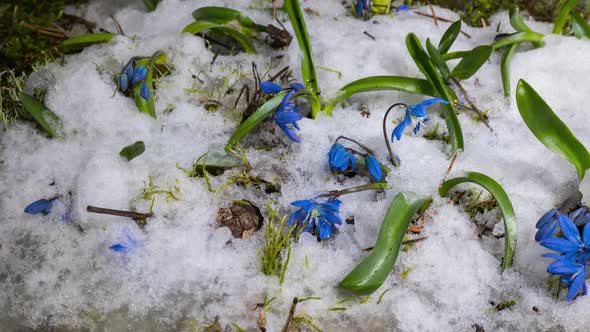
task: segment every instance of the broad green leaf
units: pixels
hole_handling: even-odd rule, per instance
[[[524,21],[520,15],[518,6],[514,5],[511,5],[509,9],[509,14],[511,26],[517,31],[520,32],[527,32],[534,33],[534,31],[528,27],[528,26]],[[542,43],[538,42],[534,42],[534,47],[538,47],[542,46]]]
[[[62,124],[60,119],[58,115],[53,112],[48,108],[40,101],[34,97],[25,93],[21,92],[19,98],[25,109],[42,128],[52,137],[57,138],[62,137]]]
[[[416,94],[437,97],[441,97],[427,80],[407,77],[395,76],[374,76],[360,79],[352,82],[339,89],[335,96],[327,102],[324,109],[327,115],[331,115],[335,106],[343,100],[348,98],[353,95],[359,93],[373,91],[390,90],[403,91]]]
[[[228,141],[225,147],[225,151],[228,152],[233,149],[236,144],[252,130],[274,112],[279,105],[280,105],[283,98],[286,94],[286,91],[278,94],[266,102],[261,106],[240,125],[232,135]]]
[[[502,212],[504,221],[505,241],[503,268],[505,270],[512,266],[517,243],[517,221],[512,204],[508,196],[500,184],[499,184],[493,179],[483,174],[475,172],[467,172],[464,177],[461,177],[450,179],[444,182],[439,189],[439,193],[441,197],[445,196],[452,188],[459,184],[468,182],[477,184],[485,188],[495,199]]]
[[[418,211],[426,208],[431,201],[429,198],[418,200],[412,203],[407,200],[403,193],[398,193],[393,200],[387,212],[381,227],[375,246],[367,257],[358,265],[340,282],[339,287],[349,290],[356,293],[366,294],[371,293],[378,289],[384,282],[392,270],[400,250],[400,247],[406,232],[408,226]]]
[[[424,74],[428,80],[442,98],[448,100],[449,104],[441,106],[444,111],[444,117],[446,122],[450,137],[452,149],[452,154],[464,149],[464,144],[462,132],[456,113],[454,104],[457,99],[456,95],[446,85],[443,81],[441,76],[432,64],[428,56],[418,39],[414,33],[409,33],[406,38],[406,45],[411,56],[418,67]]]
[[[149,12],[150,12],[155,10],[157,6],[160,1],[161,0],[143,0],[144,4]]]
[[[206,21],[223,25],[232,24],[232,21],[240,25],[245,31],[242,31],[254,37],[256,32],[265,32],[268,27],[257,24],[250,18],[239,11],[230,8],[210,6],[199,8],[193,11],[192,15],[196,21]]]
[[[579,13],[572,14],[571,19],[572,30],[575,36],[579,38],[590,38],[590,26],[586,20],[585,20]]]
[[[61,52],[68,53],[72,53],[80,51],[89,46],[100,43],[104,43],[110,41],[114,37],[118,35],[113,33],[103,32],[105,33],[97,33],[82,35],[70,38],[63,41],[58,47]]]
[[[392,0],[372,0],[370,8],[372,13],[383,15],[388,15],[390,11],[391,7]]]
[[[492,44],[494,50],[516,43],[531,42],[537,45],[543,45],[543,39],[544,35],[534,32],[519,32],[503,38],[496,41]]]
[[[563,29],[569,18],[571,10],[573,10],[580,0],[567,0],[563,5],[560,10],[554,22],[554,27],[552,33],[555,34],[561,34]]]
[[[488,59],[493,51],[493,47],[489,45],[483,45],[475,48],[465,55],[462,59],[454,68],[451,74],[454,77],[460,79],[467,79],[474,75],[479,69]]]
[[[143,141],[138,141],[125,147],[121,150],[119,154],[123,157],[130,161],[140,155],[145,151],[145,145]]]
[[[426,44],[426,48],[432,62],[436,66],[445,82],[449,80],[450,74],[450,70],[445,61],[442,57],[437,48],[434,47],[430,41],[430,39],[427,39]]]
[[[283,7],[287,12],[295,33],[299,46],[301,54],[301,67],[304,83],[309,90],[318,95],[320,94],[320,90],[316,75],[312,48],[310,40],[302,11],[298,0],[285,0]]]
[[[139,111],[147,114],[155,118],[156,118],[156,114],[154,102],[153,77],[153,72],[155,64],[164,64],[166,61],[166,57],[165,53],[161,51],[157,51],[152,57],[146,57],[139,59],[136,63],[136,67],[142,66],[146,66],[148,72],[145,81],[148,87],[150,94],[148,101],[142,97],[140,93],[142,84],[141,82],[133,86],[133,93],[135,102],[137,107]]]
[[[506,97],[510,96],[510,62],[513,55],[516,50],[520,44],[516,43],[508,46],[504,51],[501,62],[501,74],[504,93]]]
[[[449,26],[449,27],[445,32],[439,41],[438,50],[441,54],[446,54],[453,44],[460,33],[461,29],[461,21],[459,20]]]
[[[582,143],[574,136],[570,130],[552,110],[550,107],[528,83],[521,79],[518,83],[516,91],[516,100],[519,111],[524,121],[533,134],[550,150],[572,163],[577,170],[580,180],[584,177],[585,172],[590,166],[590,155]]]
[[[470,51],[455,51],[457,52],[452,52],[444,54],[441,54],[442,59],[446,61],[454,59],[462,58],[470,53]]]
[[[206,21],[195,21],[184,28],[182,33],[188,32],[186,33],[196,34],[202,32],[206,30],[214,30],[218,32],[228,36],[235,40],[242,48],[245,53],[256,54],[256,50],[252,42],[251,38],[237,30],[220,24]]]

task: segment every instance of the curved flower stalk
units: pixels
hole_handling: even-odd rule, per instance
[[[343,136],[339,136],[335,141],[330,150],[327,156],[330,169],[333,172],[344,172],[348,171],[355,172],[357,161],[356,156],[360,156],[360,163],[368,172],[373,181],[383,181],[384,175],[390,171],[379,162],[375,155],[374,151],[365,145],[353,139]],[[346,140],[351,142],[362,148],[365,152],[358,151],[354,149],[346,147],[338,142],[340,140]]]
[[[438,103],[449,104],[448,101],[438,98],[432,98],[415,105],[407,105],[403,103],[398,103],[394,104],[385,112],[383,120],[383,133],[391,161],[395,167],[399,167],[400,161],[398,157],[394,154],[389,141],[386,125],[387,125],[387,118],[391,110],[400,106],[405,108],[405,115],[402,121],[398,123],[392,132],[391,137],[391,143],[395,139],[400,140],[405,129],[410,126],[414,134],[417,134],[421,127],[424,127],[426,122],[430,120],[426,113],[426,107],[428,107]]]
[[[155,66],[165,64],[166,60],[165,52],[157,51],[150,57],[132,57],[123,67],[117,78],[119,90],[126,95],[133,95],[137,107],[140,112],[145,113],[155,118],[156,116],[153,92],[153,74]]]
[[[562,236],[556,236],[554,233],[547,237],[540,239],[539,244],[544,247],[558,252],[559,254],[548,253],[542,256],[556,259],[547,269],[547,272],[559,276],[561,282],[568,287],[567,301],[571,302],[578,294],[587,295],[587,286],[585,282],[586,275],[590,261],[590,226],[585,217],[586,206],[569,213],[576,215],[575,221],[582,221],[582,224],[578,226],[569,216],[559,211],[555,211],[551,210],[541,218],[540,223],[545,222],[552,225],[555,224],[555,230],[558,226]]]

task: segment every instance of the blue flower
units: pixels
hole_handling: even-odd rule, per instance
[[[302,200],[290,203],[295,206],[300,208],[289,216],[289,226],[296,224],[300,227],[304,227],[302,232],[316,233],[320,241],[330,238],[336,229],[336,225],[342,224],[342,220],[339,214],[339,209],[341,201],[337,199],[334,199],[324,203],[319,203],[312,200]]]
[[[414,125],[413,131],[415,135],[419,130],[422,125],[429,120],[426,113],[426,107],[430,106],[436,103],[441,103],[448,104],[448,101],[438,98],[432,98],[424,101],[420,103],[415,105],[411,105],[407,106],[406,111],[404,118],[401,122],[397,124],[392,133],[391,141],[394,142],[394,138],[400,140],[404,130],[407,126]]]
[[[269,94],[276,94],[282,91],[282,90],[281,86],[273,82],[269,81],[265,81],[260,83],[260,87],[263,92]]]
[[[369,11],[371,7],[371,0],[357,0],[356,3],[355,10],[356,8],[356,13],[358,17],[363,17],[365,13]]]
[[[588,212],[588,208],[584,206],[573,211],[568,214],[569,217],[574,223],[577,227],[583,226],[589,222],[590,222],[590,212]]]
[[[131,81],[132,84],[135,84],[141,81],[147,76],[148,70],[145,66],[140,66],[136,68],[133,74]]]
[[[382,169],[380,164],[377,159],[374,155],[367,155],[369,156],[365,157],[365,162],[368,169],[371,175],[376,181],[380,181],[382,178]]]
[[[583,231],[583,235],[584,241],[582,241],[578,228],[576,226],[569,217],[561,213],[557,213],[557,219],[561,230],[563,234],[563,237],[550,237],[540,242],[541,245],[549,249],[560,252],[568,259],[574,259],[579,262],[584,262],[590,258],[590,223],[585,225]]]
[[[131,232],[126,226],[121,232],[122,236],[124,239],[122,242],[116,243],[108,247],[110,250],[126,254],[131,252],[134,249],[140,246],[140,241],[136,240]]]
[[[55,198],[45,199],[41,199],[34,202],[28,205],[24,210],[25,213],[30,214],[36,214],[41,213],[44,215],[48,215],[53,207],[53,201],[58,197],[53,197]]]
[[[148,100],[149,100],[150,96],[150,91],[148,86],[146,82],[143,82],[143,83],[140,89],[140,95],[143,99]]]
[[[410,9],[408,5],[403,4],[399,6],[398,6],[396,10],[396,12],[408,11]]]
[[[120,90],[123,92],[127,91],[129,85],[129,81],[128,77],[126,73],[121,73],[119,76],[118,81]]]
[[[332,146],[328,154],[328,159],[330,168],[332,171],[339,170],[343,172],[348,169],[350,164],[351,171],[355,169],[355,158],[351,151],[347,149],[342,145],[338,143],[332,144]]]
[[[295,90],[291,90],[286,94],[278,108],[275,114],[275,122],[288,137],[299,144],[300,140],[295,133],[295,131],[290,127],[293,127],[298,130],[300,129],[296,121],[302,120],[303,116],[297,112],[299,108],[294,106],[296,105],[288,100],[295,92]]]
[[[557,259],[547,268],[547,272],[553,274],[561,276],[561,282],[568,286],[569,290],[568,289],[567,301],[569,302],[582,291],[582,295],[587,295],[587,286],[585,282],[585,279],[587,271],[587,262],[583,263],[579,263],[568,259],[564,256],[555,254],[546,254],[542,256]]]
[[[543,215],[536,224],[536,228],[540,230],[535,234],[535,241],[539,242],[549,238],[554,235],[556,231],[558,226],[556,217],[557,209],[553,208]]]

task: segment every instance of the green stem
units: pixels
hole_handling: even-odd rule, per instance
[[[542,46],[544,35],[539,33],[533,32],[520,32],[501,39],[493,43],[492,45],[495,50],[502,47],[508,46],[512,44],[526,42],[531,42]]]
[[[376,182],[374,183],[368,184],[341,190],[333,190],[323,194],[318,195],[317,198],[322,197],[331,197],[336,198],[343,195],[355,193],[370,190],[382,190],[387,188],[387,182]]]
[[[403,106],[407,108],[407,105],[403,103],[396,103],[392,105],[391,105],[387,111],[386,112],[383,119],[383,133],[386,144],[391,161],[395,167],[399,167],[399,164],[394,154],[389,140],[388,133],[386,128],[386,124],[387,124],[386,120],[390,111],[394,108],[398,106]]]
[[[340,135],[335,141],[336,144],[338,141],[338,140],[342,139],[350,141],[354,143],[362,148],[370,154],[373,155],[375,155],[374,151],[365,145],[361,143],[356,140]]]

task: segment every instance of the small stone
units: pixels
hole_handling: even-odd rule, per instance
[[[241,200],[243,201],[234,201],[229,208],[219,208],[218,213],[217,220],[221,225],[229,228],[235,238],[248,238],[261,228],[263,222],[263,218],[258,208],[249,201]]]

